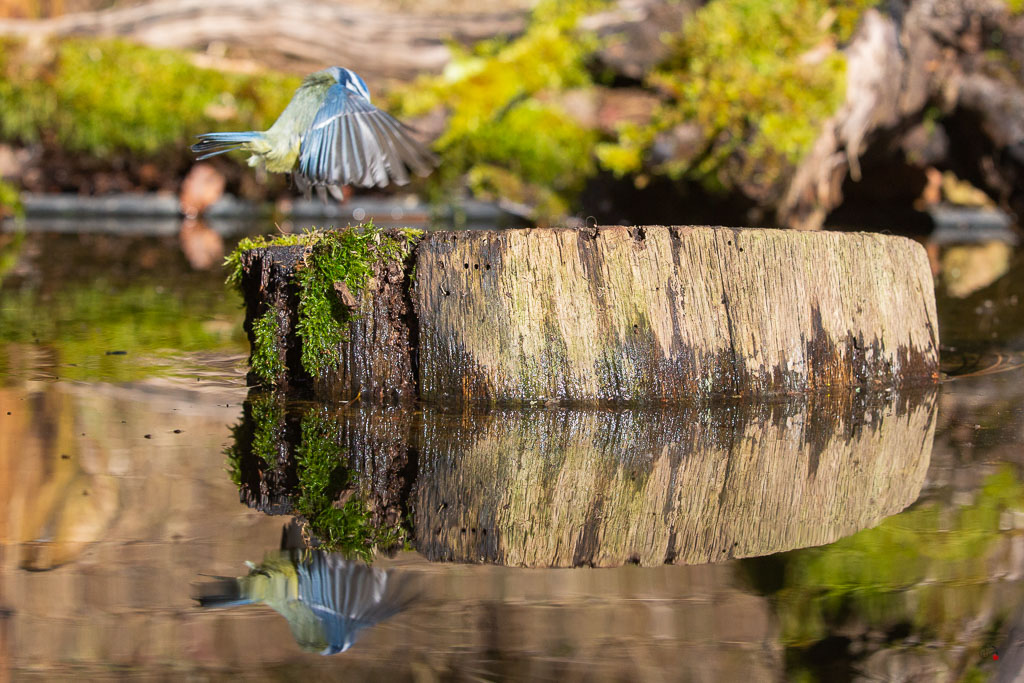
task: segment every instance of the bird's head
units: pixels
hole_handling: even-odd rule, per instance
[[[371,97],[367,86],[365,82],[360,76],[350,69],[335,66],[328,69],[334,76],[338,83],[369,101],[371,101]]]

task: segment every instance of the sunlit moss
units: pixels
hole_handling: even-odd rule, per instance
[[[599,146],[598,153],[603,165],[619,174],[640,172],[646,153],[658,133],[681,123],[696,124],[700,138],[691,157],[669,162],[657,171],[698,180],[711,189],[730,189],[739,184],[751,183],[764,187],[780,182],[811,147],[824,120],[841,105],[845,91],[845,61],[836,44],[849,39],[863,11],[876,4],[878,0],[781,0],[713,0],[698,10],[670,40],[673,56],[647,79],[650,85],[671,98],[646,125],[623,125],[616,143]]]
[[[595,168],[592,151],[597,134],[581,126],[557,104],[543,100],[543,95],[592,84],[585,62],[600,44],[594,35],[577,28],[582,15],[608,5],[594,0],[547,1],[539,3],[524,34],[513,41],[498,39],[482,42],[471,52],[453,46],[454,58],[440,76],[424,78],[394,95],[402,115],[415,116],[443,106],[450,114],[447,129],[435,145],[444,160],[436,179],[446,188],[458,187],[467,173],[473,189],[483,195],[528,204],[540,220],[550,220],[566,210]],[[483,174],[489,176],[487,185],[473,179]],[[532,202],[540,195],[542,202]]]
[[[305,247],[302,263],[295,271],[295,284],[300,288],[296,332],[302,343],[301,363],[306,372],[313,376],[319,376],[340,362],[339,345],[347,339],[348,322],[356,312],[344,309],[335,289],[336,284],[344,283],[353,297],[361,291],[379,263],[403,262],[422,232],[408,228],[393,236],[370,223],[335,231],[312,230],[300,235],[286,235],[273,239],[259,238],[243,240],[225,262],[230,271],[228,281],[239,285],[241,281],[241,254],[252,249],[270,246],[288,246],[301,245]],[[253,368],[263,379],[277,378],[279,369],[269,358],[277,342],[271,340],[269,321],[263,321],[263,337],[258,337],[253,359]]]
[[[253,336],[253,349],[251,359],[251,365],[254,373],[267,383],[274,383],[285,372],[285,366],[280,356],[279,339],[279,327],[277,317],[278,311],[270,306],[265,313],[254,321],[252,326]]]
[[[922,639],[956,639],[965,622],[973,618],[975,607],[984,603],[991,572],[991,553],[1000,534],[1000,518],[1008,512],[1024,510],[1024,486],[1009,467],[988,478],[973,504],[950,509],[940,505],[926,503],[888,519],[875,528],[861,532],[825,547],[795,551],[786,555],[784,585],[776,597],[783,641],[790,647],[806,647],[826,637],[828,622],[846,615],[884,630],[895,624],[909,622]],[[949,591],[955,588],[956,599],[949,599]]]
[[[119,40],[69,39],[28,47],[24,41],[8,38],[0,41],[0,138],[23,143],[43,142],[103,159],[120,152],[154,156],[172,149],[184,154],[194,135],[211,130],[266,129],[286,105],[300,81],[297,77],[269,72],[257,75],[228,74],[195,66],[184,53],[139,46]]]

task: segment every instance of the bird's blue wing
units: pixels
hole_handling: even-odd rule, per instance
[[[420,175],[427,175],[437,163],[434,155],[411,137],[406,127],[359,95],[337,83],[329,88],[313,122],[301,141],[296,177],[300,186],[336,189],[343,185],[385,186],[392,182],[403,185],[409,181],[407,168]]]

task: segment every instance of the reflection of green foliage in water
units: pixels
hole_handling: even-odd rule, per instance
[[[296,331],[302,342],[302,366],[312,376],[318,376],[340,363],[338,346],[347,339],[347,328],[352,312],[344,310],[334,288],[336,283],[344,283],[352,295],[356,296],[366,284],[378,263],[403,262],[423,232],[405,228],[396,239],[371,223],[339,230],[312,230],[300,235],[287,235],[270,240],[263,237],[243,239],[226,260],[230,273],[229,282],[239,285],[241,281],[241,254],[249,250],[270,246],[290,246],[301,245],[306,247],[302,265],[296,269],[296,283],[299,289],[298,319]],[[276,321],[268,310],[254,325],[255,344],[252,359],[254,373],[269,382],[277,378],[283,370],[277,350],[278,339]]]
[[[299,83],[299,78],[271,73],[255,75],[228,74],[195,66],[186,54],[144,47],[117,40],[65,39],[43,49],[27,47],[23,40],[0,39],[0,132],[1,138],[29,143],[53,141],[62,148],[103,158],[120,151],[153,156],[172,148],[183,154],[193,135],[213,129],[233,130],[265,129],[285,106]]]
[[[14,267],[18,263],[25,240],[25,233],[22,231],[17,231],[0,234],[0,284],[2,284],[5,277]],[[0,216],[0,221],[2,221],[2,216]]]
[[[335,504],[351,484],[349,471],[341,462],[341,436],[338,422],[323,408],[310,410],[303,418],[301,424],[302,442],[296,450],[296,458],[299,482],[299,494],[295,503],[295,511],[307,520],[308,528],[321,542],[324,550],[339,552],[371,561],[375,547],[391,547],[402,542],[402,531],[398,528],[379,528],[373,524],[371,512],[357,490],[339,505]]]
[[[879,526],[861,532],[825,547],[798,550],[780,556],[784,569],[783,587],[775,594],[784,643],[790,648],[805,648],[825,638],[832,622],[854,619],[884,631],[898,624],[909,624],[921,641],[936,639],[949,643],[963,637],[964,626],[977,618],[977,611],[991,589],[993,550],[1000,535],[1000,519],[1006,512],[1024,510],[1024,486],[1009,467],[989,477],[972,505],[950,508],[936,503],[924,503],[882,522]]]
[[[173,355],[198,351],[242,351],[244,339],[237,323],[241,301],[236,295],[211,297],[202,291],[166,291],[165,286],[157,283],[137,283],[122,287],[101,280],[65,285],[53,294],[44,294],[33,288],[3,291],[0,297],[0,344],[36,344],[55,350],[60,376],[69,379],[128,381],[154,375],[171,374],[176,370]],[[128,356],[105,354],[112,350],[128,351]]]

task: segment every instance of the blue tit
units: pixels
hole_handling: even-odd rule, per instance
[[[346,651],[354,644],[362,630],[387,619],[406,608],[416,597],[410,578],[406,574],[378,569],[325,552],[293,550],[269,553],[260,565],[248,563],[250,574],[236,578],[221,578],[200,586],[200,594],[195,598],[202,607],[227,607],[252,604],[265,604],[286,618],[294,638],[303,649],[328,655]]]
[[[248,162],[250,166],[264,165],[268,171],[293,174],[297,187],[304,193],[315,187],[322,197],[326,190],[341,201],[341,186],[383,187],[392,182],[402,186],[410,181],[409,171],[426,176],[437,164],[437,158],[411,136],[409,128],[371,103],[371,97],[365,81],[352,70],[334,66],[307,76],[275,123],[266,131],[204,133],[191,149],[203,159],[236,149],[251,152]]]

